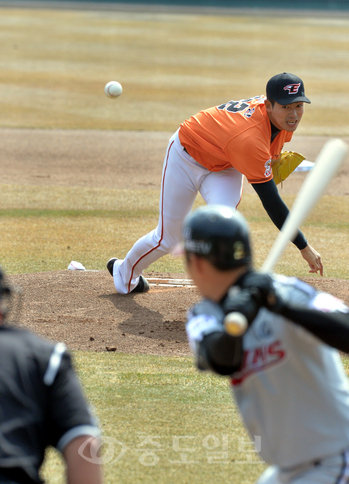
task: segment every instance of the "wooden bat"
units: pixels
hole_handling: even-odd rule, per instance
[[[339,139],[333,139],[326,142],[315,161],[314,167],[307,176],[297,196],[288,216],[271,249],[262,267],[260,272],[265,273],[271,272],[286,248],[289,242],[296,236],[298,229],[325,191],[331,180],[342,164],[348,152],[348,145],[343,141]],[[230,334],[237,336],[243,334],[246,330],[248,326],[246,318],[240,313],[229,313],[224,320],[226,331]]]

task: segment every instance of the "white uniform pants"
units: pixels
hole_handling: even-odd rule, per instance
[[[227,205],[235,209],[239,203],[242,193],[243,177],[234,167],[218,172],[211,172],[195,161],[184,149],[180,143],[177,131],[171,138],[167,149],[163,167],[159,208],[159,219],[157,228],[137,241],[124,259],[116,261],[114,265],[114,282],[117,292],[124,294],[130,292],[138,283],[139,277],[146,268],[161,257],[171,252],[181,239],[183,219],[191,210],[197,194],[199,192],[207,204],[220,204]]]
[[[268,467],[256,483],[258,484],[349,484],[349,451],[347,450],[342,453],[321,459],[318,463],[313,463],[305,464],[286,470],[274,466]]]

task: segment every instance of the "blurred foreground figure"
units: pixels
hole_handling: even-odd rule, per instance
[[[29,484],[43,483],[39,471],[43,462],[46,448],[51,445],[62,452],[66,465],[66,482],[70,484],[102,484],[102,474],[97,454],[101,444],[99,440],[100,431],[89,409],[77,377],[73,369],[70,357],[63,343],[53,344],[23,329],[7,325],[5,320],[12,297],[13,291],[6,281],[3,273],[0,268],[0,483]]]
[[[349,309],[343,302],[328,294],[321,292],[295,278],[258,273],[253,268],[248,226],[242,215],[226,206],[210,205],[198,209],[186,217],[183,230],[184,248],[188,272],[204,299],[190,310],[186,330],[199,370],[207,370],[230,377],[233,392],[247,430],[261,458],[270,465],[258,480],[258,484],[343,484],[349,482],[349,387],[338,350],[349,353]],[[246,331],[236,336],[231,335],[227,320],[233,320],[237,318],[247,323]]]

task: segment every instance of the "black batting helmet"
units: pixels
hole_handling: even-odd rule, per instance
[[[183,229],[184,247],[185,252],[197,254],[207,259],[219,270],[227,270],[246,265],[251,265],[252,260],[248,226],[246,220],[239,212],[235,211],[229,207],[221,205],[207,205],[199,208],[187,215],[184,221]]]

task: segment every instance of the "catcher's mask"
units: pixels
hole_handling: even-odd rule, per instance
[[[247,265],[251,265],[252,261],[251,250],[248,225],[243,216],[229,207],[221,205],[207,205],[199,208],[187,215],[184,221],[183,230],[183,246],[184,250],[187,254],[194,253],[205,258],[215,267],[220,270],[227,270]]]
[[[10,308],[10,302],[12,293],[12,289],[11,288],[7,283],[3,272],[0,267],[0,314],[4,319]]]

